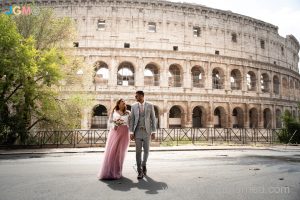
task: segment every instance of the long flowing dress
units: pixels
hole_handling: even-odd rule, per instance
[[[114,111],[112,117],[114,121],[118,119],[124,120],[123,124],[118,126],[116,130],[115,131],[114,127],[110,128],[110,132],[109,132],[107,141],[105,149],[104,158],[101,168],[99,171],[98,175],[98,179],[118,179],[122,177],[122,171],[124,159],[128,148],[130,139],[129,136],[129,114],[120,115],[118,112]]]

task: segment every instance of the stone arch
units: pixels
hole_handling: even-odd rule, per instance
[[[118,66],[117,79],[117,85],[128,86],[134,86],[135,84],[135,71],[134,66],[131,62],[125,61]]]
[[[254,107],[250,109],[249,112],[249,123],[250,121],[249,127],[252,128],[258,128],[258,109]]]
[[[225,80],[224,70],[220,69],[222,68],[217,67],[213,69],[212,74],[212,88],[215,89],[224,89],[224,78]]]
[[[168,77],[169,87],[181,87],[182,85],[183,76],[182,75],[182,67],[178,64],[173,64],[169,66],[169,67]]]
[[[271,116],[272,114],[270,108],[265,108],[263,111],[263,127],[268,129],[272,128],[272,116]]]
[[[93,83],[96,84],[105,84],[105,86],[108,82],[109,78],[109,68],[107,64],[105,62],[101,61],[97,61],[94,65],[94,66]]]
[[[217,128],[226,128],[227,122],[226,111],[223,106],[219,106],[214,109],[214,127]]]
[[[192,67],[191,71],[192,87],[200,88],[204,88],[205,84],[205,74],[204,70],[201,66],[195,65],[196,66]]]
[[[270,79],[268,74],[266,73],[262,73],[261,76],[261,81],[260,79],[261,83],[261,90],[264,94],[265,93],[269,92],[269,85]]]
[[[146,65],[144,71],[144,85],[147,86],[159,86],[160,82],[160,70],[157,64],[153,63],[150,63]]]
[[[231,71],[230,82],[231,86],[231,90],[241,90],[242,78],[240,70],[236,69],[234,69]]]
[[[192,127],[195,128],[199,128],[206,127],[206,114],[207,116],[205,108],[202,106],[196,106],[193,108],[192,117]]]
[[[235,107],[232,111],[232,127],[235,128],[244,128],[244,113],[243,109],[239,107]]]
[[[169,111],[169,128],[180,128],[182,127],[182,123],[184,115],[183,109],[182,107],[178,105],[175,105],[171,107]]]
[[[256,84],[257,80],[256,75],[253,71],[249,71],[247,74],[246,78],[247,84],[247,90],[250,91],[256,91],[256,87],[257,83]]]
[[[104,105],[100,104],[94,106],[92,110],[92,115],[91,126],[92,130],[94,128],[101,128],[106,129],[107,127],[108,114],[107,109]]]

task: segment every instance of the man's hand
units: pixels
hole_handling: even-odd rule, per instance
[[[152,133],[151,136],[151,140],[154,140],[155,138],[155,133]]]
[[[130,134],[130,138],[133,142],[135,140],[134,135],[135,134]]]

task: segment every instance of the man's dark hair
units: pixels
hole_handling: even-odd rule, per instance
[[[144,96],[144,92],[142,91],[138,91],[135,93],[143,96]]]

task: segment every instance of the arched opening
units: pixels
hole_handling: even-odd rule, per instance
[[[240,71],[236,69],[235,69],[231,71],[231,78],[230,76],[231,88],[233,90],[241,90],[241,84],[242,80]]]
[[[214,127],[217,128],[226,128],[226,113],[224,108],[219,106],[220,107],[217,107],[214,111]]]
[[[265,93],[269,92],[269,77],[267,73],[263,73],[261,76],[261,90],[264,94]]]
[[[94,67],[94,84],[99,85],[107,85],[109,77],[109,73],[108,66],[106,63],[100,61],[96,62],[96,63]]]
[[[124,62],[120,64],[118,68],[117,79],[117,85],[128,86],[134,86],[134,68],[132,64],[128,62]]]
[[[172,64],[169,68],[169,72],[168,76],[169,80],[169,86],[172,87],[181,87],[182,85],[182,78],[180,68],[180,66],[175,64]]]
[[[181,124],[182,120],[181,121],[182,117],[182,112],[179,106],[174,106],[170,109],[169,116],[169,128],[181,128],[182,126],[182,122]]]
[[[205,81],[204,76],[204,70],[199,66],[194,66],[191,70],[192,82],[192,86],[198,88],[203,88],[204,86]]]
[[[267,109],[264,109],[263,113],[264,127],[264,128],[268,129],[272,128],[271,111],[269,108],[265,108]]]
[[[250,71],[247,73],[247,87],[248,91],[256,91],[256,76],[254,72]]]
[[[276,128],[282,128],[281,112],[281,111],[282,110],[278,109],[276,111]]]
[[[147,65],[146,66],[144,72],[144,85],[147,86],[159,86],[159,82],[160,78],[159,71],[157,66],[153,64],[149,64]]]
[[[278,76],[275,75],[273,78],[273,90],[274,94],[279,94],[279,88],[280,84]]]
[[[243,128],[244,126],[244,119],[243,121],[244,117],[243,110],[241,108],[237,107],[233,109],[232,114],[232,127],[235,128]]]
[[[93,109],[92,120],[91,124],[91,128],[101,128],[106,129],[107,127],[108,114],[107,111],[106,107],[100,104],[100,105],[95,106]]]
[[[253,108],[249,110],[249,114],[250,124],[249,123],[250,128],[258,128],[258,112],[256,108]]]
[[[206,113],[205,115],[205,110],[202,106],[200,107],[201,106],[197,106],[193,109],[192,120],[192,127],[195,128],[201,128],[206,126],[205,123],[205,119]]]
[[[213,89],[224,89],[224,73],[220,68],[217,68],[213,69],[212,73],[212,77]]]

